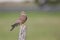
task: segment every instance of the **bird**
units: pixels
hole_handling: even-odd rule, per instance
[[[13,27],[9,30],[12,31],[16,26],[21,25],[25,23],[27,19],[27,15],[26,15],[25,11],[23,11],[21,12],[19,17],[13,25],[10,26]]]

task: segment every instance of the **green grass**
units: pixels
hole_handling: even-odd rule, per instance
[[[59,15],[60,12],[54,12],[56,13],[52,12],[27,12],[28,19],[26,23],[25,23],[27,26],[27,38],[25,39],[30,40],[60,40],[60,13]],[[18,40],[19,27],[16,27],[12,32],[8,31],[11,29],[11,26],[19,16],[19,12],[0,12],[0,40]]]

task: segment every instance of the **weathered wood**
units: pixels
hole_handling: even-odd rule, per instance
[[[26,32],[27,28],[23,23],[21,26],[20,24],[19,36],[18,40],[26,40]]]

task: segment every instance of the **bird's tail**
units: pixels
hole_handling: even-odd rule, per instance
[[[17,25],[18,27],[19,23],[16,23],[10,26],[13,27],[9,30],[12,31]]]

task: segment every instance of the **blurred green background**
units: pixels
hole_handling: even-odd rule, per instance
[[[28,19],[26,23],[25,23],[27,27],[27,35],[26,39],[29,40],[60,40],[60,12],[26,12],[28,17]],[[18,40],[19,27],[16,27],[13,31],[9,31],[11,28],[11,26],[16,20],[18,18],[20,14],[20,12],[0,12],[0,40]]]

